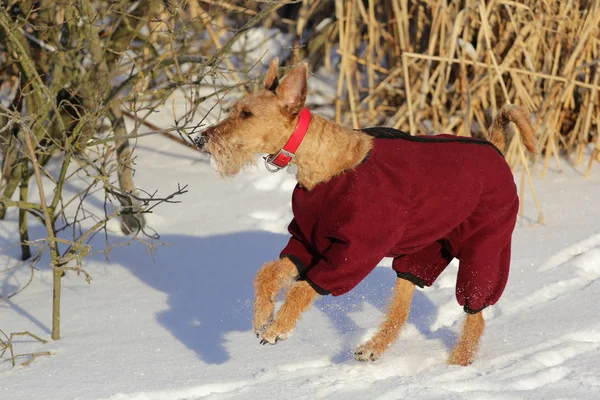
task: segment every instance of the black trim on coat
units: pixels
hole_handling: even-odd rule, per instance
[[[299,280],[305,280],[318,294],[323,296],[331,294],[330,293],[330,292],[322,288],[317,285],[311,280],[307,277],[305,277]]]
[[[422,279],[410,273],[406,272],[397,272],[397,276],[399,279],[403,279],[408,281],[421,288],[423,288],[426,286],[426,282]]]
[[[476,314],[480,312],[489,306],[486,305],[478,310],[474,310],[470,309],[466,304],[464,307],[464,311],[468,314]]]
[[[471,143],[490,146],[496,150],[500,155],[504,157],[503,153],[492,143],[483,139],[464,137],[454,137],[454,138],[430,136],[413,136],[408,133],[388,127],[370,127],[361,129],[361,131],[377,139],[402,139],[417,142],[442,143],[454,142]]]
[[[294,279],[297,281],[305,281],[320,295],[329,295],[330,292],[322,288],[317,285],[311,280],[306,276],[307,268],[305,264],[297,257],[291,254],[285,254],[280,257],[283,258],[288,258],[295,266],[298,272],[298,276]]]
[[[307,268],[301,260],[297,257],[291,254],[285,254],[280,257],[281,259],[286,258],[287,258],[295,265],[298,272],[298,278],[303,277],[307,271]]]

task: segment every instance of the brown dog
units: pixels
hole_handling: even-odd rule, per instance
[[[399,276],[385,321],[374,336],[354,352],[355,358],[360,361],[376,360],[395,341],[408,316],[415,285],[429,286],[453,257],[460,258],[457,297],[468,313],[461,336],[449,359],[450,364],[469,365],[472,361],[484,328],[482,309],[496,302],[504,288],[510,256],[510,242],[518,205],[512,174],[505,161],[488,141],[464,140],[446,136],[434,141],[448,143],[428,145],[419,143],[431,141],[422,136],[418,141],[402,135],[401,146],[410,146],[410,154],[422,155],[434,148],[444,153],[429,164],[458,157],[457,172],[463,164],[477,169],[463,171],[465,176],[492,176],[486,185],[492,188],[487,192],[477,186],[477,195],[487,202],[485,210],[494,212],[481,215],[479,206],[484,200],[472,199],[469,194],[473,186],[455,188],[456,194],[430,196],[424,198],[436,204],[438,200],[473,208],[437,222],[429,217],[412,224],[410,232],[401,235],[391,227],[392,235],[360,232],[354,242],[372,240],[375,254],[365,262],[366,273],[355,271],[352,260],[363,260],[357,256],[342,256],[343,263],[337,268],[331,249],[345,245],[349,238],[337,239],[329,235],[313,246],[304,242],[306,257],[284,252],[279,260],[267,263],[259,271],[255,279],[254,330],[263,343],[273,344],[290,336],[300,316],[311,304],[321,291],[338,295],[350,290],[386,255],[396,257],[399,266],[412,260],[408,253],[428,256],[412,266],[434,269],[430,278],[419,278],[419,269],[403,272],[402,267],[393,266]],[[278,60],[274,59],[267,73],[262,93],[246,96],[236,102],[227,118],[204,132],[196,139],[196,144],[211,155],[218,171],[223,176],[235,175],[245,166],[253,163],[258,154],[271,154],[268,167],[277,169],[292,161],[297,167],[298,190],[306,197],[341,179],[351,179],[350,185],[342,186],[339,208],[353,208],[353,203],[343,204],[344,199],[362,199],[349,192],[357,180],[348,177],[367,170],[367,166],[396,144],[379,140],[365,131],[349,130],[316,115],[311,116],[304,107],[307,91],[307,70],[304,64],[296,65],[280,84],[278,78]],[[519,107],[507,106],[502,109],[490,127],[489,138],[494,145],[504,147],[506,128],[510,121],[516,122],[528,150],[535,151],[535,137],[526,115]],[[489,258],[499,258],[497,282],[487,299],[477,297],[485,288],[478,287],[476,263],[482,264],[478,243],[485,245],[486,237],[495,239]],[[451,233],[436,236],[430,246],[423,243],[403,247],[394,242],[390,247],[412,250],[394,250],[393,255],[384,246],[389,236],[398,235],[400,243],[414,232],[427,236],[430,225],[433,233],[445,229]],[[287,294],[283,305],[274,317],[276,295],[287,287]],[[291,234],[306,238],[314,231],[302,236],[302,227],[294,226],[297,217],[290,226]],[[440,179],[435,185],[443,187],[444,183],[433,171],[426,179]],[[350,217],[344,215],[331,223],[337,227]],[[387,210],[383,200],[371,208]],[[495,264],[484,262],[482,268],[496,269]],[[409,155],[405,153],[389,153],[395,158]],[[409,196],[396,189],[398,199]],[[485,146],[463,145],[460,141],[481,144]],[[401,210],[395,201],[389,210]],[[293,151],[283,151],[292,141]],[[371,189],[384,190],[374,182]],[[497,247],[498,238],[503,238],[502,246]],[[413,210],[428,208],[422,204]],[[483,257],[484,261],[489,251],[487,247]],[[446,228],[451,223],[459,228]],[[431,246],[440,246],[432,253]],[[319,245],[327,246],[322,252]],[[470,156],[476,153],[484,156]]]

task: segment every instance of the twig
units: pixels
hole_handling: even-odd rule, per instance
[[[26,366],[38,356],[43,355],[50,355],[50,352],[44,352],[29,354],[14,354],[13,339],[16,336],[28,336],[46,345],[47,341],[27,331],[11,333],[8,335],[0,329],[0,333],[5,337],[5,340],[0,339],[0,357],[3,357],[6,351],[9,351],[10,355],[9,359],[14,367],[16,364],[16,360],[18,357],[31,356],[32,358],[27,362],[22,365]]]
[[[53,220],[46,204],[45,196],[43,187],[43,183],[41,179],[40,169],[31,140],[29,131],[25,131],[23,135],[26,145],[34,170],[40,198],[40,204],[43,211],[47,233],[50,243],[49,243],[52,261],[53,275],[53,315],[52,338],[57,341],[60,337],[60,310],[61,282],[62,272],[57,269],[57,260],[59,255],[55,239],[54,228],[52,224]]]
[[[202,152],[199,148],[192,143],[185,140],[180,137],[172,136],[174,135],[169,134],[167,130],[164,130],[149,121],[145,120],[140,120],[141,123],[149,128],[154,130],[154,132],[159,134],[162,136],[174,141],[187,147],[198,152]],[[135,115],[123,109],[123,114],[129,118],[136,120],[138,120]],[[171,131],[177,130],[177,128],[173,128]],[[139,133],[136,137],[140,137]]]

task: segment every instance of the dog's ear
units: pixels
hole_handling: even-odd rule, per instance
[[[292,68],[292,69],[283,80],[276,90],[276,94],[283,103],[284,110],[292,115],[297,115],[301,111],[306,99],[307,93],[307,77],[308,75],[306,63],[301,63]]]
[[[278,74],[279,64],[279,60],[276,56],[271,62],[264,81],[264,85],[265,89],[270,91],[275,92],[279,84]]]

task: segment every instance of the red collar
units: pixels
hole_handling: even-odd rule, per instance
[[[309,126],[311,118],[311,114],[308,108],[304,107],[300,113],[298,122],[296,128],[287,142],[278,153],[269,155],[265,157],[265,165],[268,171],[273,172],[277,172],[287,166],[292,161],[295,156],[295,153],[302,142],[305,136]]]

